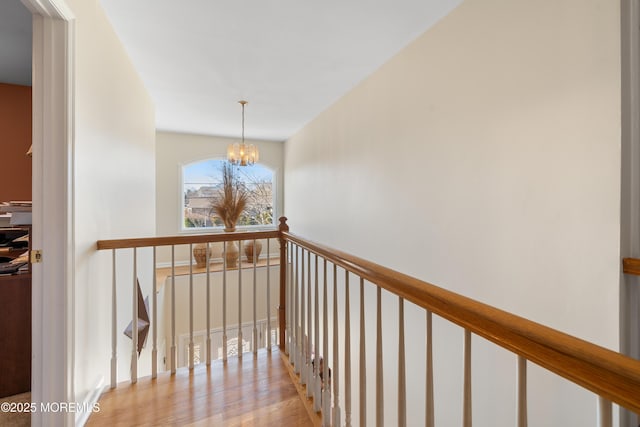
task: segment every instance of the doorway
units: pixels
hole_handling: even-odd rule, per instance
[[[30,221],[29,202],[32,198],[31,187],[31,159],[28,154],[32,136],[31,79],[32,36],[31,13],[17,0],[0,1],[0,149],[2,161],[0,167],[0,261],[0,300],[4,306],[0,313],[0,322],[4,327],[0,329],[0,347],[4,348],[0,356],[0,366],[10,366],[0,381],[0,398],[28,393],[31,385],[31,279],[28,262],[29,227]]]
[[[32,54],[33,77],[32,95],[33,121],[32,177],[33,221],[32,248],[42,252],[41,262],[32,265],[32,402],[73,402],[73,314],[72,257],[73,235],[72,220],[73,170],[72,166],[73,144],[74,78],[73,73],[75,37],[74,17],[64,0],[21,0],[32,14],[33,36]],[[36,411],[32,414],[31,425],[73,425],[76,421],[73,413],[57,413]]]

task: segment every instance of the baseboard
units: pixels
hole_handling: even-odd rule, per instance
[[[322,427],[322,416],[320,412],[315,412],[313,408],[313,398],[306,398],[306,385],[300,384],[300,379],[299,375],[295,373],[293,367],[289,362],[288,355],[284,351],[280,351],[279,353],[293,383],[298,393],[300,399],[305,407],[310,420],[314,427]]]
[[[86,394],[85,398],[82,402],[78,402],[78,406],[84,408],[99,408],[98,400],[102,394],[106,390],[108,386],[104,380],[104,375],[97,380],[97,381],[94,387]],[[82,411],[76,412],[76,416],[75,423],[76,427],[80,427],[84,426],[93,412],[89,410],[87,411]]]

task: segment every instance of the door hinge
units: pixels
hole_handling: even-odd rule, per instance
[[[32,264],[39,263],[43,262],[42,261],[42,251],[40,250],[31,250],[30,260]]]

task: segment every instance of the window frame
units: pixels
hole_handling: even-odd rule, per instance
[[[185,194],[184,190],[185,182],[185,168],[195,164],[211,161],[226,161],[225,157],[208,157],[206,158],[200,158],[181,163],[179,165],[179,175],[180,179],[179,192],[179,201],[178,205],[179,211],[179,220],[180,224],[178,229],[181,234],[201,234],[205,232],[210,233],[224,233],[224,226],[200,227],[185,227]],[[237,225],[236,231],[253,231],[270,230],[276,228],[279,215],[278,202],[279,198],[278,185],[278,169],[270,167],[268,164],[261,162],[256,165],[266,169],[271,173],[272,197],[272,224]]]

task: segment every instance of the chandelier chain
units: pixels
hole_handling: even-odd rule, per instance
[[[245,139],[245,107],[246,101],[241,101],[242,109],[242,142],[244,145]]]

